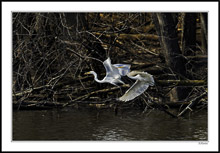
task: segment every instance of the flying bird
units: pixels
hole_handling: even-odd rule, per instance
[[[103,63],[104,66],[106,70],[106,76],[101,80],[100,81],[97,77],[97,73],[93,71],[90,71],[84,74],[93,74],[94,76],[94,80],[99,83],[109,83],[113,85],[118,86],[117,84],[119,83],[124,84],[126,84],[121,80],[121,76],[126,76],[130,71],[130,69],[131,65],[127,64],[113,64],[112,66],[110,58],[107,58]]]
[[[149,86],[153,86],[155,84],[154,79],[152,75],[146,72],[135,71],[131,71],[131,72],[127,74],[128,77],[137,81],[127,90],[123,96],[118,99],[120,101],[124,101],[124,102],[132,100],[137,97],[143,93],[147,90]]]

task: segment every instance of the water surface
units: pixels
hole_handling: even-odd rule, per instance
[[[116,141],[131,140],[151,140],[155,141],[160,140],[208,140],[207,111],[205,110],[188,115],[184,118],[178,119],[173,118],[163,112],[156,110],[150,110],[144,114],[140,111],[130,111],[120,112],[116,116],[113,110],[109,110],[70,110],[52,110],[30,111],[13,111],[13,140],[77,140],[100,140],[111,141],[118,140]]]

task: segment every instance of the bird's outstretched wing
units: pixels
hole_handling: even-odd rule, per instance
[[[114,71],[112,69],[111,61],[109,57],[108,59],[106,59],[103,63],[104,66],[106,70],[106,74],[107,73]]]
[[[113,67],[114,65],[117,69],[118,67],[119,74],[122,76],[126,76],[130,71],[130,69],[131,65],[127,64],[113,64]]]
[[[123,96],[118,99],[121,101],[129,101],[135,98],[140,95],[149,87],[149,83],[148,82],[136,80],[136,82],[127,90]]]
[[[110,58],[107,58],[103,63],[104,66],[106,70],[106,77],[103,79],[107,82],[115,82],[115,83],[117,82],[122,83],[121,79],[120,81],[121,76],[119,72],[118,68],[117,68],[111,64],[111,62]]]

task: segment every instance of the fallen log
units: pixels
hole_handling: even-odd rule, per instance
[[[155,78],[156,85],[159,86],[166,86],[170,85],[181,86],[207,86],[207,84],[206,80],[156,80]],[[32,93],[34,91],[43,89],[51,87],[51,85],[44,85],[46,86],[42,86],[29,89],[15,93],[12,94],[13,98],[15,96],[21,96],[25,94]],[[113,90],[118,89],[118,87],[113,88],[100,90],[99,89],[98,93],[101,92],[105,92]],[[129,87],[129,85],[127,84],[123,85],[120,87]],[[82,79],[89,78],[87,77],[82,77],[84,78],[80,78]],[[94,94],[93,92],[90,93]]]
[[[12,94],[12,96],[22,96],[22,95],[30,93],[36,90],[39,90],[50,87],[50,85],[43,85],[45,86],[41,86],[33,88],[28,89],[24,91],[17,92]]]
[[[121,87],[130,87],[130,85],[126,84],[123,85],[119,87],[115,87],[108,89],[103,89],[91,92],[87,94],[74,99],[67,103],[62,106],[65,107],[70,104],[76,101],[87,98],[88,97],[93,94],[101,93],[106,92],[113,91],[119,89]]]
[[[145,33],[147,33],[155,27],[153,26],[155,25],[151,24],[150,25],[138,27],[132,27],[129,29],[128,29],[130,34]],[[93,27],[93,31],[97,32],[110,31],[111,29],[110,25],[109,27]]]
[[[205,80],[155,80],[157,86],[165,86],[169,85],[182,86],[207,86],[207,81]]]
[[[22,103],[17,102],[13,102],[13,109],[18,109],[19,107],[19,110],[42,110],[53,109],[55,107],[61,107],[62,105],[62,104],[58,102],[42,101],[33,101],[27,100],[29,101],[24,100],[26,101],[22,101]]]
[[[96,32],[92,34],[99,36],[97,37],[105,37],[107,38],[116,37],[121,40],[151,40],[158,41],[158,37],[159,39],[158,35],[150,34],[121,34],[109,33],[111,34],[101,33]]]

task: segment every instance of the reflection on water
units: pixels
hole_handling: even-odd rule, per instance
[[[132,111],[120,113],[116,116],[113,111],[99,110],[45,110],[41,111],[13,111],[13,140],[103,140],[112,141],[116,140],[120,141],[127,140],[208,140],[207,125],[207,114],[206,110],[195,113],[186,118],[176,119],[172,118],[163,112],[156,110],[144,114],[144,115],[137,111]]]

